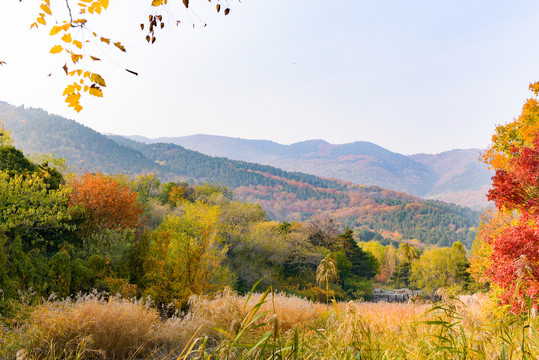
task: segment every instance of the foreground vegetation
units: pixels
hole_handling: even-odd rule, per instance
[[[152,304],[142,300],[130,300],[117,297],[106,298],[101,294],[95,293],[66,300],[48,300],[36,306],[28,306],[19,301],[13,309],[13,323],[1,327],[0,357],[7,359],[80,359],[281,359],[531,359],[539,357],[538,328],[539,320],[528,312],[517,315],[507,315],[504,310],[493,306],[487,296],[479,295],[458,299],[445,297],[442,302],[435,304],[414,304],[343,302],[334,304],[330,307],[293,296],[268,292],[241,296],[224,289],[213,296],[192,296],[189,301],[189,311],[181,316],[163,317]]]

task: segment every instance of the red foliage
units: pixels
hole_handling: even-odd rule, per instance
[[[133,228],[139,225],[139,220],[142,213],[142,207],[137,198],[137,194],[131,191],[129,187],[122,185],[117,181],[100,173],[92,174],[88,173],[73,180],[72,185],[72,192],[69,201],[69,206],[81,209],[85,217],[85,222],[79,226],[87,236],[93,231],[100,229],[118,229]]]
[[[522,215],[517,224],[508,226],[498,235],[486,239],[492,246],[493,251],[491,257],[492,263],[487,273],[492,282],[503,288],[502,300],[506,303],[512,304],[514,312],[520,311],[526,297],[530,297],[536,305],[539,300],[539,213],[539,150],[539,137],[536,137],[533,143],[534,147],[515,147],[511,150],[514,157],[510,159],[506,170],[497,170],[493,180],[493,187],[488,194],[489,200],[493,200],[500,211],[507,210],[519,210]]]
[[[530,297],[536,304],[539,299],[539,232],[537,228],[529,222],[529,216],[523,216],[520,220],[519,224],[505,228],[497,239],[491,239],[491,243],[493,248],[492,259],[492,263],[486,274],[491,278],[491,280],[503,289],[502,301],[513,305],[513,310],[519,312],[526,296]]]
[[[538,188],[539,190],[539,139],[537,136],[534,141],[534,148],[527,147],[513,148],[512,153],[514,157],[509,160],[509,170],[502,170],[498,169],[493,179],[493,187],[488,194],[488,199],[493,200],[498,208],[515,209],[519,209],[526,212],[535,211],[539,205]]]

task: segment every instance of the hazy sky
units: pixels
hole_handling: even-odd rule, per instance
[[[506,123],[519,114],[523,103],[531,94],[527,89],[529,83],[539,79],[539,1],[457,0],[436,1],[374,0],[305,1],[301,0],[256,0],[230,1],[231,12],[228,16],[218,15],[206,0],[191,0],[193,10],[169,10],[170,21],[153,46],[147,45],[138,24],[145,19],[151,7],[140,5],[143,0],[111,0],[110,11],[93,29],[123,42],[129,52],[124,56],[106,47],[92,54],[104,59],[97,71],[108,81],[104,99],[83,98],[84,110],[78,114],[65,106],[62,95],[66,79],[61,68],[64,63],[62,56],[48,54],[52,44],[46,29],[39,31],[29,29],[39,1],[2,0],[0,7],[0,59],[8,63],[0,69],[0,99],[13,104],[37,107],[73,119],[98,131],[127,135],[138,134],[151,137],[188,135],[200,133],[269,140],[287,144],[308,139],[319,138],[335,143],[370,141],[396,152],[407,154],[422,152],[432,153],[458,148],[487,147],[496,124]],[[141,74],[136,77],[125,72],[126,67]],[[179,27],[174,26],[176,18],[183,20]]]

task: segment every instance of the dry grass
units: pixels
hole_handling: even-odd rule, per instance
[[[67,357],[77,354],[84,353],[89,357],[112,359],[123,359],[130,356],[146,345],[151,344],[155,341],[155,330],[159,323],[159,317],[157,311],[140,301],[123,299],[116,297],[106,300],[97,293],[79,297],[74,300],[50,301],[36,307],[32,313],[27,327],[32,345],[32,353],[44,357],[50,356],[51,353],[62,354]]]
[[[50,301],[36,307],[16,339],[35,359],[46,360],[71,358],[132,359],[176,359],[197,338],[195,349],[205,341],[205,347],[190,354],[190,358],[200,358],[199,354],[211,355],[215,358],[250,358],[254,354],[262,354],[262,359],[291,358],[330,359],[358,358],[365,359],[506,359],[533,358],[539,356],[537,318],[502,318],[491,315],[492,306],[487,296],[462,297],[458,299],[447,299],[438,305],[352,302],[331,306],[326,311],[326,305],[283,294],[238,296],[227,289],[211,297],[192,297],[189,302],[189,312],[181,318],[160,319],[156,310],[142,301],[113,298],[106,300],[96,294],[63,301]],[[261,343],[255,345],[261,338],[267,346],[263,352]],[[15,335],[3,331],[13,339]]]

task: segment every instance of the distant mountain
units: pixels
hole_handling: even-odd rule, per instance
[[[304,221],[319,216],[329,216],[364,234],[373,234],[385,241],[417,239],[423,243],[447,246],[458,240],[470,247],[475,235],[479,214],[467,208],[432,200],[422,200],[414,196],[373,186],[362,186],[298,172],[290,172],[270,166],[209,156],[172,144],[161,143],[147,144],[116,136],[107,137],[73,121],[56,116],[39,109],[25,109],[0,102],[0,116],[6,128],[11,130],[16,146],[26,152],[55,152],[57,156],[65,157],[77,172],[92,171],[129,174],[154,173],[166,181],[191,179],[195,181],[226,185],[234,190],[235,195],[241,200],[259,203],[273,219],[291,221]],[[309,142],[296,146],[298,153],[314,152],[319,146]]]
[[[438,179],[434,185],[424,197],[453,203],[474,208],[483,207],[487,207],[486,194],[490,186],[493,173],[486,165],[478,160],[481,154],[481,150],[477,149],[468,149],[464,150],[453,150],[433,155],[427,154],[418,154],[410,156],[410,158],[425,165],[437,175]]]
[[[478,209],[488,206],[485,194],[489,186],[492,173],[486,166],[478,161],[480,149],[454,150],[434,155],[420,154],[407,156],[392,152],[373,143],[361,141],[347,144],[335,145],[322,140],[311,140],[288,145],[284,145],[265,140],[254,140],[208,135],[193,135],[182,137],[166,137],[154,139],[137,136],[129,137],[148,144],[156,142],[171,143],[212,156],[217,156],[275,166],[289,171],[294,170],[325,177],[334,178],[359,184],[374,185],[423,197],[451,202]]]

